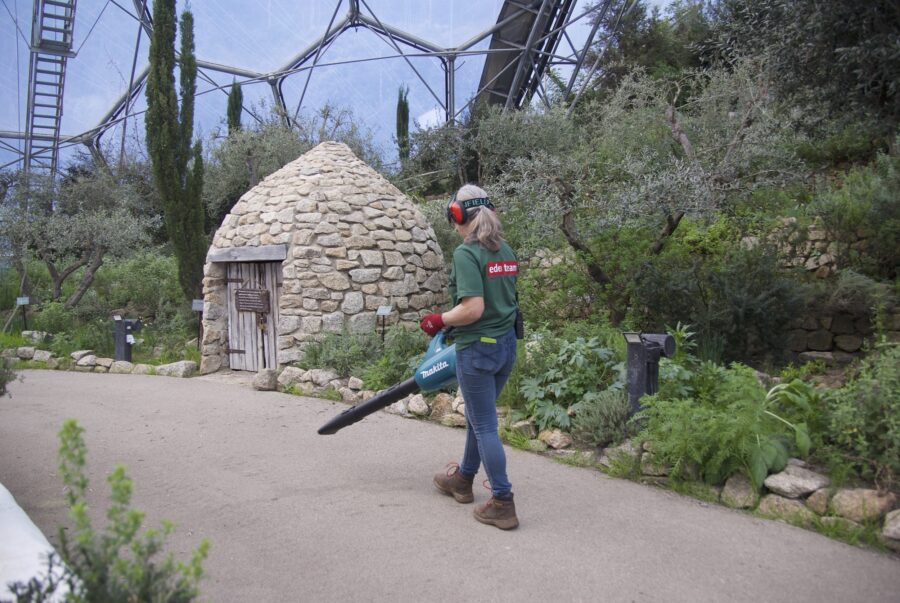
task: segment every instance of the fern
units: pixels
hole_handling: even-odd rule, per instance
[[[804,416],[816,393],[793,383],[766,393],[749,367],[735,364],[726,369],[707,365],[700,368],[692,385],[697,392],[695,397],[667,399],[658,395],[642,399],[646,426],[641,437],[653,442],[654,452],[660,461],[672,465],[674,477],[680,477],[689,461],[700,467],[701,475],[707,483],[716,484],[722,482],[735,472],[744,471],[759,488],[768,473],[783,470],[790,453],[808,456],[811,446],[806,423],[793,423],[776,412],[790,407],[795,416]]]

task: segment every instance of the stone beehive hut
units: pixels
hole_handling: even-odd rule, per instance
[[[203,287],[204,295],[201,373],[209,373],[224,368],[258,370],[286,364],[302,358],[304,347],[327,332],[375,332],[379,316],[391,308],[384,322],[416,324],[423,311],[447,302],[447,281],[441,249],[423,215],[405,195],[357,157],[344,143],[324,142],[276,172],[241,197],[216,232],[205,265]]]

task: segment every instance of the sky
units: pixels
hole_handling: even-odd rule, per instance
[[[360,63],[346,63],[360,59],[397,54],[388,42],[363,28],[344,33],[323,53],[308,83],[301,115],[327,104],[349,109],[372,135],[388,161],[397,158],[393,139],[398,88],[407,85],[411,119],[431,126],[443,100],[444,74],[437,59],[420,57],[408,59],[396,58]],[[348,12],[349,0],[194,0],[189,4],[195,20],[195,52],[198,59],[261,73],[276,71],[316,41],[325,31],[333,16],[338,20]],[[65,135],[79,134],[96,126],[128,88],[129,80],[146,66],[149,43],[144,35],[138,40],[138,22],[133,18],[134,3],[127,0],[78,0],[74,36],[75,57],[68,60],[61,133]],[[361,0],[362,13],[373,14],[384,23],[443,47],[454,47],[494,25],[503,0]],[[32,2],[28,0],[0,0],[0,131],[24,132],[25,123]],[[199,75],[195,131],[207,139],[222,128],[232,75],[204,69]],[[485,58],[476,56],[457,60],[456,104],[459,109],[476,91]],[[271,104],[271,88],[264,81],[243,86],[245,107],[258,107],[263,102]],[[306,82],[306,72],[290,76],[282,87],[289,109],[295,111]],[[139,115],[125,122],[126,139],[133,145],[140,144],[144,126]],[[579,49],[590,29],[585,19],[569,32]],[[117,146],[123,131],[118,127],[104,135],[102,143]],[[0,166],[14,160],[17,154],[0,147]],[[141,93],[131,111],[138,113],[147,107]],[[578,0],[573,15],[581,14],[589,2]],[[20,149],[22,141],[6,141]],[[178,2],[177,11],[185,9],[185,2]],[[413,68],[421,75],[427,84],[421,83]],[[245,124],[251,119],[246,112],[243,117]],[[475,48],[487,48],[486,40]],[[668,0],[653,0],[664,5]]]

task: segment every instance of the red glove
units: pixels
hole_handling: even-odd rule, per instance
[[[420,327],[425,333],[432,337],[445,327],[441,313],[433,313],[427,315],[421,320]]]

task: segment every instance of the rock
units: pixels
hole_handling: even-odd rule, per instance
[[[511,430],[520,433],[530,439],[534,439],[537,435],[537,431],[535,426],[530,420],[523,420],[515,422],[511,427]]]
[[[466,411],[466,406],[463,402],[456,407],[455,412],[465,417]]]
[[[603,456],[608,458],[610,465],[617,460],[624,461],[636,461],[639,457],[640,451],[634,447],[630,441],[625,441],[624,443],[618,446],[606,448],[601,456],[601,460]]]
[[[460,406],[464,405],[464,400],[461,393],[457,393],[453,401],[452,406],[452,410],[455,412],[460,412],[461,415],[465,413],[458,410]]]
[[[831,509],[836,515],[859,522],[877,519],[883,516],[893,508],[896,498],[894,494],[871,489],[840,489],[831,500]]]
[[[652,452],[644,452],[641,457],[641,471],[643,475],[654,476],[667,476],[669,472],[668,468],[663,465],[656,463],[654,455]]]
[[[278,382],[278,375],[276,369],[269,368],[265,368],[258,371],[254,377],[252,383],[253,389],[260,391],[273,391],[276,389]]]
[[[132,370],[132,374],[139,375],[146,375],[154,373],[154,367],[150,365],[146,364],[139,363],[134,365]]]
[[[306,379],[321,387],[328,385],[331,381],[338,378],[338,374],[334,371],[329,369],[312,369],[306,374]]]
[[[410,413],[417,416],[426,416],[430,411],[429,407],[422,394],[415,394],[410,399],[407,408]]]
[[[126,361],[114,361],[110,367],[109,370],[110,373],[119,374],[131,374],[134,368],[134,364],[130,362]]]
[[[97,363],[97,357],[91,353],[87,355],[83,356],[76,362],[76,366],[81,367],[88,367],[93,368]]]
[[[350,377],[348,381],[348,387],[355,391],[359,391],[363,389],[364,385],[363,380],[356,377]]]
[[[52,357],[45,361],[48,369],[54,370],[59,368],[60,366],[60,360],[54,357]]]
[[[742,473],[736,473],[727,479],[721,494],[721,500],[723,504],[732,508],[745,509],[755,507],[759,500],[759,494],[753,487],[749,478]]]
[[[882,536],[888,541],[892,541],[897,547],[892,550],[900,550],[900,509],[897,509],[886,514],[882,532]]]
[[[545,430],[538,435],[538,439],[546,444],[550,447],[557,450],[559,449],[566,448],[573,443],[572,437],[558,429],[553,430]]]
[[[532,439],[528,441],[527,448],[529,451],[536,452],[544,452],[548,450],[548,445],[538,439]]]
[[[863,337],[856,335],[837,335],[835,338],[835,345],[839,350],[850,353],[856,352],[862,348],[864,341]]]
[[[764,482],[765,487],[777,494],[790,498],[801,498],[830,485],[830,481],[828,477],[822,475],[796,465],[788,464],[782,472],[768,476]]]
[[[408,406],[408,398],[404,398],[386,407],[386,411],[392,414],[396,414],[404,416],[408,416],[409,414],[407,404]]]
[[[99,373],[107,373],[109,369],[106,367],[99,364],[98,364],[93,367],[92,372]]]
[[[108,370],[111,366],[113,364],[114,360],[110,358],[106,358],[98,357],[96,360],[96,364],[105,368]]]
[[[17,358],[17,349],[12,348],[10,349],[5,349],[0,352],[0,357],[5,358]]]
[[[763,515],[778,519],[782,519],[787,521],[805,526],[812,525],[816,515],[811,511],[801,502],[795,499],[786,498],[775,494],[770,494],[765,496],[761,499],[757,510]]]
[[[156,367],[156,375],[182,378],[186,378],[191,376],[197,372],[198,368],[197,362],[189,361],[180,361],[178,362],[162,365]]]
[[[466,421],[465,417],[461,415],[456,413],[452,413],[444,416],[441,420],[441,424],[446,426],[464,428],[466,427]]]
[[[223,357],[218,355],[213,355],[211,356],[204,356],[201,358],[200,373],[205,375],[217,372],[222,367]]]
[[[33,356],[32,360],[39,362],[48,362],[55,355],[49,351],[36,349]]]
[[[430,417],[433,419],[440,420],[445,416],[452,413],[452,409],[453,397],[446,393],[441,392],[434,396],[431,406],[431,412]]]
[[[358,403],[360,400],[359,394],[354,390],[349,387],[342,387],[338,390],[341,395],[343,401],[354,404]]]
[[[45,342],[49,336],[48,333],[41,331],[31,331],[27,330],[21,332],[21,336],[28,341],[34,344],[39,344]]]
[[[829,488],[823,488],[816,491],[806,499],[806,506],[819,515],[826,515],[828,508],[828,504],[830,497],[830,492]]]
[[[862,530],[862,525],[846,518],[833,516],[826,516],[819,519],[824,526],[835,527],[847,532],[856,532]]]
[[[85,356],[89,355],[94,354],[94,350],[81,350],[70,353],[70,356],[76,363]]]
[[[281,386],[286,387],[303,381],[307,371],[294,367],[289,366],[284,368],[276,380]]]
[[[36,349],[37,348],[29,346],[24,346],[17,348],[16,353],[17,358],[25,360],[32,360]]]

